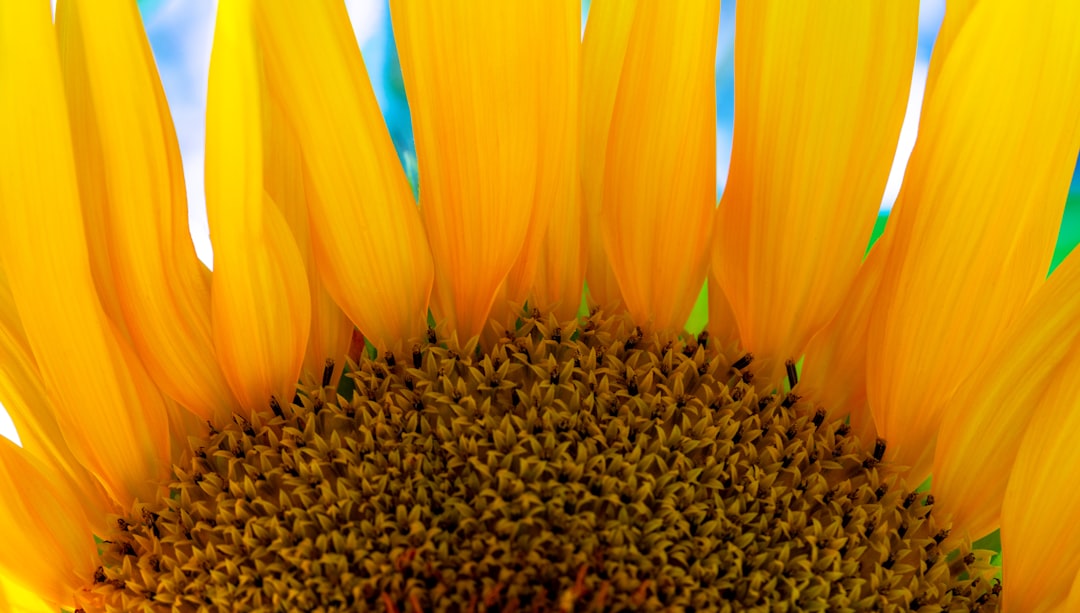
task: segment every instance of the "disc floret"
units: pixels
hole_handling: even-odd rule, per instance
[[[224,610],[343,610],[366,606],[391,611],[693,609],[742,608],[786,603],[790,610],[969,610],[996,607],[998,587],[989,581],[988,552],[946,551],[948,529],[934,513],[932,496],[910,491],[881,464],[883,441],[863,447],[843,422],[827,422],[824,414],[791,392],[761,393],[746,374],[752,358],[714,347],[705,340],[650,335],[626,321],[596,313],[579,323],[527,317],[503,331],[489,353],[425,339],[403,360],[386,355],[354,364],[349,395],[318,383],[302,386],[295,400],[213,431],[176,469],[170,498],[139,507],[108,536],[94,588],[118,611],[156,605]]]

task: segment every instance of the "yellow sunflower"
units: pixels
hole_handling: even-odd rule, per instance
[[[0,510],[3,610],[607,610],[1080,610],[1080,494],[1068,480],[1080,467],[1080,255],[1045,278],[1080,138],[1080,6],[1074,0],[950,2],[931,65],[918,140],[887,233],[864,261],[863,254],[898,139],[916,49],[916,2],[739,3],[736,30],[736,117],[731,171],[723,200],[715,207],[714,58],[719,2],[594,2],[582,42],[578,1],[390,2],[414,124],[420,175],[419,207],[393,152],[342,3],[221,0],[216,28],[207,113],[206,195],[215,255],[212,273],[197,260],[187,229],[186,194],[171,120],[134,0],[59,0],[54,24],[46,0],[8,0],[0,4],[0,396],[24,445],[0,441],[0,471],[9,489]],[[706,278],[710,301],[709,334],[688,337],[681,329]],[[973,540],[1001,527],[1004,591]],[[577,318],[584,280],[593,311]],[[377,352],[355,351],[358,330]],[[932,494],[913,489],[932,473]]]

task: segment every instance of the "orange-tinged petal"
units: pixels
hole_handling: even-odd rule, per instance
[[[354,328],[353,324],[330,295],[318,274],[313,249],[309,218],[309,199],[316,197],[316,191],[305,186],[307,179],[299,141],[288,122],[280,103],[267,95],[263,105],[264,171],[264,184],[268,195],[281,210],[292,232],[305,265],[311,299],[311,327],[303,369],[312,377],[321,378],[328,358],[335,362],[330,384],[336,385],[344,367]]]
[[[184,456],[190,454],[190,437],[206,438],[209,429],[207,421],[173,401],[166,400],[166,411],[168,422],[168,427],[171,443],[171,465],[177,465],[184,461]],[[102,534],[102,530],[95,533]]]
[[[66,478],[50,471],[7,439],[0,439],[0,480],[7,489],[0,511],[0,528],[4,535],[4,547],[0,549],[0,570],[5,576],[25,586],[57,608],[61,607],[74,608],[76,591],[90,583],[97,558],[97,550],[91,525],[83,514],[76,492]]]
[[[624,307],[619,287],[604,247],[601,225],[604,180],[609,134],[623,65],[638,0],[595,0],[590,7],[581,52],[581,125],[579,142],[582,194],[586,217],[587,262],[586,279],[590,304],[610,310]]]
[[[708,302],[708,322],[707,329],[710,335],[710,342],[717,342],[721,350],[733,349],[740,344],[740,338],[738,330],[738,325],[730,304],[714,272],[710,269],[707,282]]]
[[[334,0],[314,3],[264,2],[258,4],[261,47],[270,91],[280,102],[301,143],[315,196],[308,199],[315,259],[326,288],[349,317],[377,348],[383,349],[422,334],[426,326],[427,305],[433,277],[433,268],[420,216],[377,105],[343,3]]]
[[[509,299],[517,298],[527,286],[551,211],[533,214],[535,207],[551,207],[567,171],[565,159],[574,142],[577,65],[576,45],[580,39],[580,4],[566,0],[528,0],[510,3],[494,0],[466,3],[433,3],[410,0],[393,1],[390,8],[411,107],[419,167],[421,207],[437,273],[432,308],[436,320],[443,321],[464,340],[479,334],[486,326],[494,298],[527,243],[522,274]],[[527,237],[531,222],[535,236]]]
[[[303,259],[281,210],[264,190],[263,89],[261,62],[256,45],[255,6],[252,0],[237,0],[220,4],[211,59],[207,119],[206,184],[208,217],[215,254],[212,294],[214,340],[220,364],[240,404],[250,412],[265,409],[272,398],[291,400],[305,356],[311,320],[311,302]]]
[[[1048,281],[1039,289],[993,349],[956,392],[942,421],[933,464],[933,489],[939,500],[934,507],[952,518],[955,534],[961,537],[964,530],[973,541],[998,527],[1006,482],[1000,477],[1007,474],[1014,461],[1021,438],[1045,389],[1047,381],[1069,351],[1080,342],[1080,252],[1073,252],[1055,271]]]
[[[774,365],[766,380],[772,381],[787,359],[799,359],[811,337],[828,322],[839,307],[862,262],[894,156],[907,101],[918,36],[918,2],[855,3],[738,3],[736,10],[735,91],[736,105],[731,169],[715,222],[712,266],[736,315],[744,347]]]
[[[1080,571],[1078,571],[1073,580],[1071,588],[1068,595],[1061,605],[1054,610],[1060,613],[1072,613],[1076,611],[1080,611]]]
[[[203,418],[224,418],[236,403],[216,362],[211,333],[209,272],[197,258],[189,233],[185,191],[180,154],[165,98],[134,0],[60,0],[57,10],[57,24],[72,121],[80,189],[91,247],[92,267],[106,310],[114,319],[119,305],[130,339],[148,371],[164,392]],[[104,266],[111,266],[112,276],[105,279]]]
[[[580,36],[570,36],[569,32],[580,32],[580,7],[571,2],[554,3],[546,14],[559,35],[544,48],[547,60],[540,64],[540,74],[533,77],[541,83],[547,116],[545,120],[553,129],[541,129],[538,135],[538,165],[535,171],[535,191],[529,228],[517,260],[506,277],[509,300],[525,300],[529,295],[551,225],[561,226],[570,210],[580,207],[580,177],[578,163],[579,72]],[[555,218],[555,212],[559,208],[561,218]]]
[[[891,243],[891,233],[887,230],[869,254],[859,271],[843,303],[831,321],[815,335],[805,350],[804,362],[799,385],[799,393],[823,408],[830,419],[849,417],[853,432],[866,444],[876,439],[877,433],[867,401],[866,382],[866,342],[872,310]]]
[[[868,395],[879,433],[887,440],[890,458],[912,468],[914,482],[930,472],[937,428],[954,392],[996,342],[1046,276],[1080,142],[1080,5],[1070,0],[1023,5],[1005,0],[984,0],[976,5],[950,48],[935,87],[924,104],[920,134],[907,169],[905,181],[889,223],[894,240],[873,311],[868,342]]]
[[[1070,480],[1080,469],[1080,447],[1077,443],[1080,429],[1080,349],[1073,345],[1061,366],[1054,372],[1042,398],[1035,405],[1019,408],[1032,412],[1030,423],[1021,441],[1005,493],[1001,514],[1001,528],[1004,594],[1004,611],[1029,613],[1049,610],[1068,596],[1075,576],[1080,569],[1080,522],[1074,521],[1080,514],[1080,489],[1073,486]]]
[[[553,312],[561,321],[575,318],[580,307],[587,262],[587,248],[580,188],[576,164],[569,172],[571,178],[562,183],[564,191],[555,201],[548,228],[541,247],[530,296],[531,301],[543,312]]]
[[[575,317],[580,304],[585,262],[582,251],[584,237],[581,204],[580,170],[578,166],[580,97],[580,36],[571,36],[570,32],[580,33],[580,6],[571,2],[563,2],[550,11],[550,19],[565,21],[558,28],[560,36],[545,47],[548,59],[542,63],[540,81],[551,128],[543,127],[539,133],[539,155],[532,216],[522,249],[506,280],[507,298],[515,304],[528,300],[543,311],[554,311],[561,320]]]
[[[715,195],[715,89],[713,71],[719,12],[719,1],[672,3],[643,2],[636,6],[622,62],[609,65],[608,70],[620,71],[610,122],[603,172],[602,210],[599,230],[627,309],[637,324],[663,329],[682,330],[705,281]]]
[[[167,475],[169,454],[167,425],[163,402],[135,354],[111,324],[99,303],[89,263],[56,43],[47,2],[0,2],[0,91],[8,93],[0,98],[0,243],[0,254],[21,320],[64,437],[76,458],[100,479],[110,495],[125,507],[138,495],[145,499],[155,494],[157,481]]]

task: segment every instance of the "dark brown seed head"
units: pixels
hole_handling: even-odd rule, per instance
[[[545,340],[533,324],[483,357],[436,346],[415,347],[408,374],[391,360],[362,357],[351,374],[358,392],[344,403],[329,388],[302,388],[294,405],[284,408],[273,399],[269,410],[213,432],[178,466],[170,490],[182,494],[139,505],[118,525],[90,587],[113,610],[170,607],[181,610],[465,610],[770,610],[899,610],[914,604],[958,611],[996,604],[1000,589],[986,580],[987,555],[941,552],[947,528],[911,497],[890,496],[882,452],[866,450],[843,424],[828,423],[825,414],[790,394],[759,394],[739,371],[700,370],[701,358],[729,363],[703,336],[689,352],[678,338],[649,335],[625,321],[595,314],[581,326],[569,321],[560,327],[588,332]],[[750,355],[735,361],[736,370],[750,366]]]

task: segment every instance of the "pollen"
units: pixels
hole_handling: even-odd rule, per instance
[[[996,610],[1001,586],[991,579],[990,554],[963,544],[949,552],[948,526],[935,515],[932,497],[906,488],[882,461],[885,441],[859,442],[844,423],[826,421],[825,413],[789,391],[761,392],[747,374],[753,359],[699,339],[648,334],[623,319],[596,312],[581,322],[526,316],[505,329],[490,352],[452,346],[432,334],[411,349],[411,359],[363,358],[341,388],[302,384],[294,401],[213,430],[176,465],[169,498],[138,506],[105,538],[93,589],[111,610],[422,611],[784,610],[793,611],[896,610],[953,611]]]

